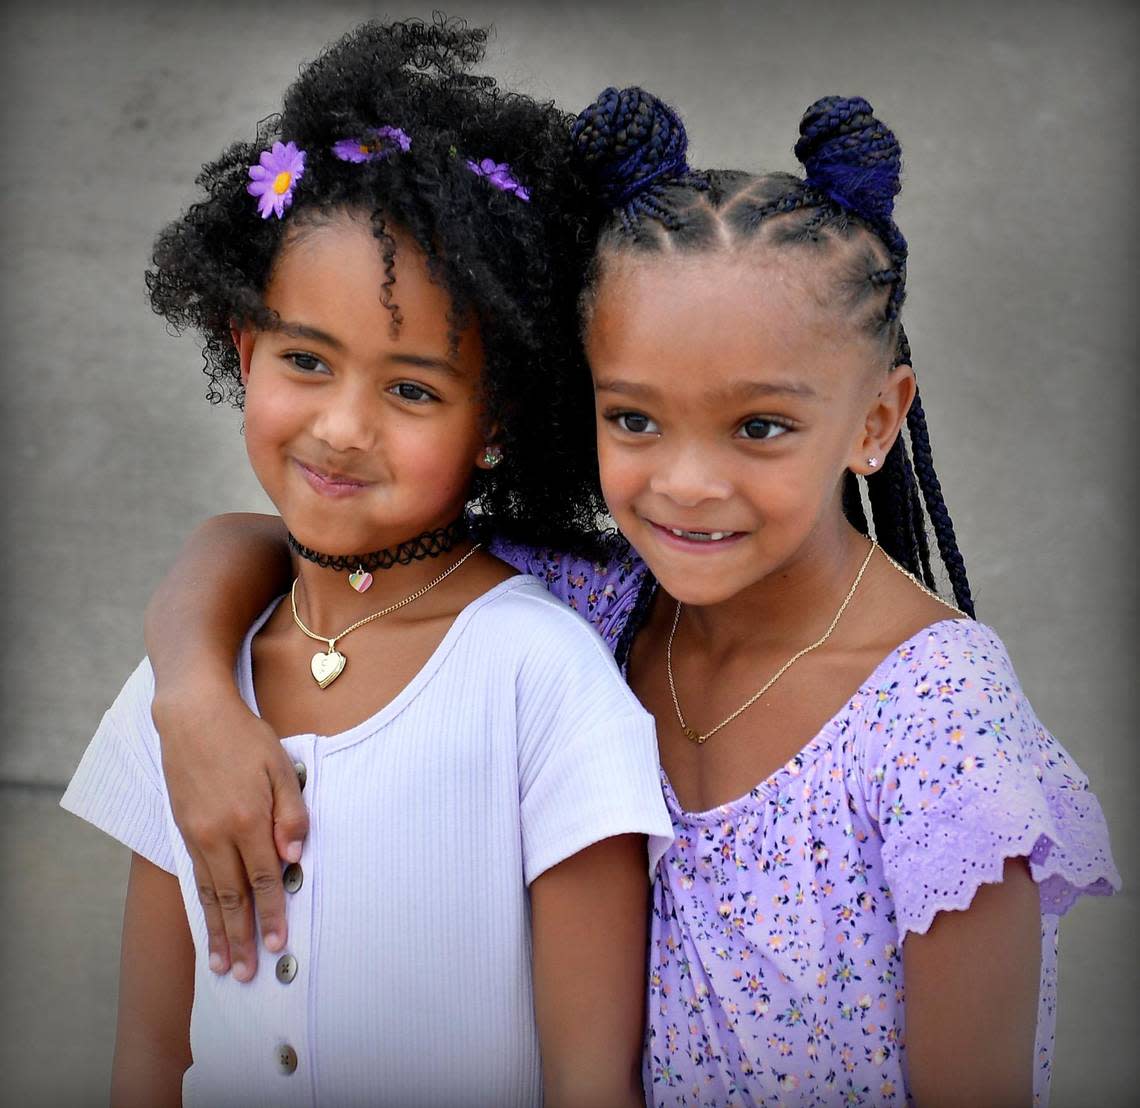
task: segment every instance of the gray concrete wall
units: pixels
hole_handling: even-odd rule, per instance
[[[908,169],[898,216],[912,247],[907,318],[945,490],[970,564],[980,615],[1005,638],[1036,710],[1087,769],[1108,813],[1128,891],[1115,902],[1081,903],[1064,926],[1055,1105],[1127,1104],[1136,1096],[1136,878],[1135,628],[1136,380],[1136,14],[1126,3],[909,3],[904,0],[658,4],[466,3],[459,14],[498,25],[487,68],[519,86],[577,109],[608,83],[643,83],[680,107],[692,133],[694,163],[793,169],[791,150],[801,109],[822,93],[862,92],[901,135]],[[57,797],[97,720],[140,654],[142,605],[190,527],[209,513],[266,506],[245,465],[236,412],[208,407],[194,341],[170,339],[145,305],[141,277],[154,231],[190,197],[198,165],[271,111],[300,60],[353,23],[384,10],[366,3],[64,4],[53,1],[6,5],[2,181],[5,542],[0,588],[6,625],[0,759],[1,878],[7,920],[0,983],[0,1102],[28,1104],[97,1104],[106,1096],[125,853],[54,808]]]

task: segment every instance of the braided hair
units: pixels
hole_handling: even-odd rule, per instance
[[[911,364],[910,348],[899,317],[905,295],[907,242],[893,219],[894,198],[900,190],[900,146],[893,132],[877,118],[866,99],[830,96],[815,102],[803,116],[795,152],[805,170],[803,178],[783,173],[756,175],[730,169],[696,173],[685,162],[686,137],[678,115],[643,89],[608,89],[580,115],[573,130],[577,152],[604,207],[598,241],[580,302],[582,322],[588,321],[599,279],[609,258],[627,252],[712,251],[752,238],[776,249],[808,250],[832,267],[833,301],[890,355],[892,365]],[[866,481],[867,518],[859,476],[848,471],[842,487],[842,508],[850,523],[865,535],[872,533],[887,554],[931,589],[936,588],[927,533],[928,520],[958,608],[972,616],[975,611],[965,568],[934,466],[924,410],[917,390],[906,420],[910,449],[900,433],[879,470]]]
[[[592,441],[581,430],[593,425],[593,405],[584,358],[576,342],[576,300],[591,246],[583,232],[586,198],[566,139],[573,119],[552,105],[501,90],[493,79],[471,72],[484,54],[487,31],[437,16],[432,22],[363,23],[306,65],[284,96],[282,112],[260,123],[253,141],[235,143],[201,171],[197,201],[159,235],[146,279],[151,305],[177,331],[192,329],[201,335],[209,400],[242,406],[244,392],[230,325],[271,327],[274,321],[262,298],[278,251],[291,234],[349,210],[368,218],[386,274],[376,292],[395,329],[403,322],[395,264],[397,227],[424,253],[432,279],[450,296],[449,329],[454,343],[468,320],[478,323],[486,358],[481,384],[488,423],[498,426],[503,462],[493,470],[476,470],[469,506],[479,527],[508,537],[589,550],[603,511]],[[293,143],[306,153],[303,171],[285,218],[261,218],[247,187],[260,156],[273,142]],[[398,131],[408,141],[386,156],[346,160],[334,148],[347,139]]]

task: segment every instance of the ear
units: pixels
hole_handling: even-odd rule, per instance
[[[231,337],[239,356],[241,382],[243,387],[247,386],[249,375],[253,349],[254,334],[249,330],[241,330],[235,325],[231,325]]]
[[[502,449],[498,441],[501,426],[496,422],[484,429],[484,443],[479,448],[476,455],[475,464],[476,468],[487,470],[495,468],[502,459]],[[488,460],[493,457],[497,459],[493,461]]]
[[[870,401],[861,431],[855,442],[847,467],[852,472],[866,476],[875,472],[881,465],[898,437],[916,393],[916,381],[912,367],[905,363],[893,368],[884,378],[880,378],[877,391]]]

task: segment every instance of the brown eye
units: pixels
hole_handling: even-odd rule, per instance
[[[772,439],[786,433],[790,429],[786,426],[770,420],[755,418],[744,422],[739,430],[743,437],[756,441],[764,441]]]
[[[622,429],[633,434],[653,433],[657,431],[657,427],[649,417],[641,413],[633,412],[619,412],[607,417]]]
[[[313,373],[321,371],[324,367],[320,359],[311,354],[303,353],[290,353],[285,356],[297,369],[304,373]]]
[[[401,399],[416,402],[426,402],[437,398],[421,386],[408,382],[402,382],[392,387],[391,391]]]

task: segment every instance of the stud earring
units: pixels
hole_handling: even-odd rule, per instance
[[[497,444],[489,444],[485,449],[482,458],[484,465],[492,469],[496,467],[502,461],[503,455],[502,448]]]
[[[867,458],[867,464],[869,468],[874,469],[878,467],[879,461],[877,457],[872,456]]]

